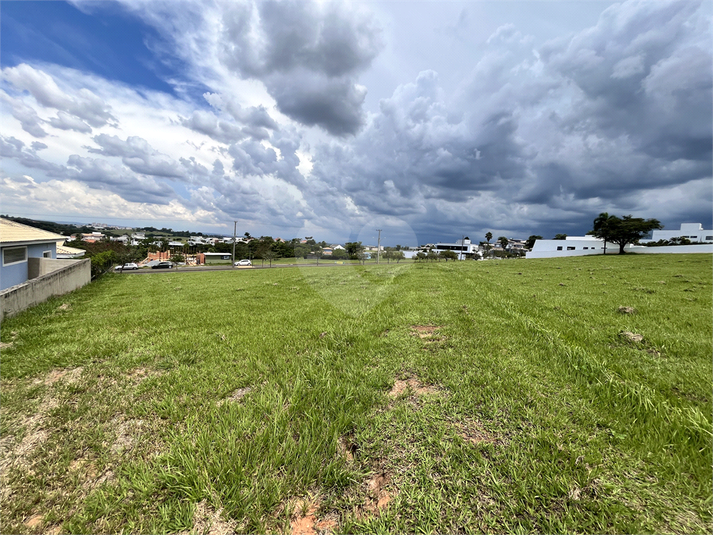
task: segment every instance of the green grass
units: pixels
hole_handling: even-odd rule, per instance
[[[1,415],[2,479],[2,533],[130,533],[207,532],[211,522],[242,532],[288,532],[300,522],[334,532],[513,532],[702,533],[711,531],[712,296],[710,255],[631,255],[584,258],[199,272],[174,272],[132,277],[111,274],[81,290],[49,301],[3,322]],[[642,341],[631,341],[623,332],[643,335]],[[634,314],[619,313],[620,306],[634,307]]]

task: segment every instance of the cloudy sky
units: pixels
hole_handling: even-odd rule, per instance
[[[481,241],[485,232],[512,237],[585,233],[598,212],[658,218],[669,229],[683,222],[700,222],[710,229],[713,217],[712,138],[712,45],[710,1],[472,1],[370,2],[121,0],[116,2],[1,2],[0,213],[60,221],[101,222],[231,234],[237,219],[239,233],[291,237],[309,235],[329,241],[373,240],[375,228],[383,228],[386,244],[455,240],[465,234]]]

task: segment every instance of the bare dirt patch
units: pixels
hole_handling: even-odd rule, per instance
[[[17,442],[16,436],[8,434],[2,437],[0,441],[0,484],[4,485],[8,471],[14,467],[29,467],[29,458],[36,448],[45,442],[49,436],[49,431],[44,429],[47,413],[58,406],[58,401],[54,398],[45,396],[41,402],[37,411],[34,415],[18,420],[12,427],[16,429],[25,429],[25,433],[21,441]]]
[[[625,306],[619,306],[618,311],[621,314],[625,314],[629,315],[632,314],[636,314],[637,310],[633,307]]]
[[[147,379],[163,375],[163,371],[156,370],[149,368],[143,367],[139,367],[130,371],[126,376],[130,380],[135,383],[139,383]]]
[[[208,535],[231,535],[236,533],[237,522],[233,520],[226,521],[221,518],[222,514],[222,508],[216,510],[205,500],[196,504],[193,517],[193,530],[181,532],[177,535],[201,534]]]
[[[436,386],[423,384],[418,378],[410,377],[409,378],[396,380],[388,395],[392,398],[396,398],[409,391],[417,396],[438,394],[440,391]]]
[[[70,310],[71,308],[71,304],[67,303],[64,303],[58,307],[58,310],[65,311]]]
[[[0,351],[9,348],[13,346],[13,342],[3,343],[5,342],[0,342]]]
[[[379,470],[369,479],[365,482],[366,492],[366,499],[363,505],[354,509],[354,515],[358,518],[363,518],[367,516],[378,515],[382,510],[386,509],[391,502],[397,495],[394,488],[390,485],[392,480],[391,474],[383,470]]]
[[[252,387],[244,387],[236,390],[228,397],[219,401],[216,405],[221,406],[226,403],[237,403],[247,394],[252,391]]]
[[[416,336],[428,343],[432,342],[445,340],[445,336],[440,335],[440,330],[444,326],[422,325],[412,325],[411,328],[411,335]]]
[[[620,336],[625,339],[632,342],[639,343],[643,341],[643,335],[638,334],[628,331],[622,331],[621,333],[620,331]]]
[[[44,519],[43,515],[39,514],[35,514],[26,519],[23,523],[25,526],[31,529],[34,529],[40,526],[44,523]]]
[[[60,381],[65,384],[75,384],[80,378],[83,371],[83,367],[78,367],[73,369],[54,369],[50,371],[44,379],[36,379],[32,384],[43,384],[46,386],[51,386]]]
[[[317,535],[317,533],[324,532],[330,533],[335,531],[338,526],[338,522],[335,515],[327,515],[323,518],[319,519],[317,514],[321,503],[318,499],[313,501],[305,500],[294,500],[293,505],[294,513],[290,520],[290,530],[293,535]]]
[[[110,423],[111,428],[115,430],[116,438],[110,449],[114,453],[120,454],[132,450],[143,432],[142,429],[145,423],[142,419],[134,419],[126,420],[121,416],[113,419]]]
[[[337,444],[338,453],[346,458],[348,462],[352,462],[357,451],[358,447],[352,440],[350,437],[340,437]]]
[[[371,500],[365,507],[365,510],[372,512],[377,512],[388,506],[392,498],[386,488],[391,479],[389,474],[385,472],[380,472],[367,481],[367,486]]]
[[[454,422],[453,425],[461,437],[472,444],[478,445],[481,444],[503,444],[504,440],[499,436],[486,430],[482,423],[477,420],[468,420],[464,422]]]

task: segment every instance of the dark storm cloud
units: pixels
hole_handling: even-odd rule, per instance
[[[336,135],[354,134],[362,125],[365,119],[361,108],[366,93],[356,82],[356,76],[370,65],[381,47],[380,30],[372,18],[336,2],[323,5],[300,1],[266,1],[258,3],[233,4],[223,13],[223,62],[242,76],[261,80],[275,100],[280,111],[299,122],[310,126],[317,125]]]
[[[88,152],[108,156],[120,157],[123,163],[134,172],[143,174],[169,178],[186,178],[186,173],[179,163],[168,156],[160,153],[151,147],[147,141],[137,136],[129,136],[126,140],[122,140],[118,137],[104,134],[100,134],[91,138],[102,148],[98,149],[87,147]]]
[[[300,137],[295,130],[287,128],[273,133],[269,140],[272,147],[266,146],[256,139],[248,139],[230,146],[228,152],[233,159],[233,169],[241,176],[272,176],[301,188],[306,186],[304,178],[298,170],[300,160],[296,153],[300,145]]]
[[[581,106],[568,119],[575,124],[591,123],[606,137],[629,136],[638,148],[654,158],[711,160],[711,97],[712,78],[709,28],[694,31],[699,3],[686,0],[670,2],[631,2],[605,10],[597,26],[574,37],[567,42],[560,41],[545,44],[540,51],[549,71],[576,85],[582,92]]]
[[[475,225],[498,219],[501,228],[532,230],[553,228],[556,222],[589,226],[598,211],[632,210],[648,217],[666,218],[666,203],[641,204],[642,195],[651,191],[667,192],[711,178],[712,100],[710,29],[694,2],[629,2],[606,9],[596,26],[539,47],[509,24],[497,30],[470,75],[450,100],[443,95],[434,72],[422,72],[414,83],[399,86],[391,97],[381,101],[380,111],[354,140],[346,143],[334,142],[317,147],[313,177],[335,188],[312,189],[323,196],[348,194],[358,208],[380,214],[403,215],[417,228],[437,220]]]

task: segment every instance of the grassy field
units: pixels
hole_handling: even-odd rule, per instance
[[[75,293],[43,304],[2,323],[1,486],[2,533],[52,533],[399,532],[711,533],[712,260],[710,255],[630,255],[560,259],[169,273],[141,276],[109,275]]]

